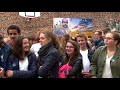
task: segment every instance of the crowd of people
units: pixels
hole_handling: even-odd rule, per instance
[[[19,26],[17,25],[9,25],[7,29],[7,34],[8,36],[5,40],[2,32],[0,32],[0,78],[60,78],[59,75],[62,74],[58,71],[66,65],[67,65],[71,66],[70,70],[66,73],[68,74],[62,73],[63,74],[67,76],[63,78],[120,78],[120,35],[118,31],[112,31],[109,29],[110,28],[99,31],[96,30],[91,38],[91,40],[88,40],[88,37],[84,34],[82,32],[77,35],[75,39],[71,38],[69,34],[65,34],[62,36],[58,36],[52,31],[54,30],[49,30],[49,28],[43,28],[39,30],[36,34],[36,35],[28,37],[29,36],[24,36],[21,34],[21,30]]]

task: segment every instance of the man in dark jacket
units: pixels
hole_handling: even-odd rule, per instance
[[[5,43],[3,39],[4,37],[2,33],[0,33],[0,77],[4,77],[4,76],[6,70],[6,66],[7,60],[10,54],[11,54],[11,50],[10,46],[9,46]],[[2,74],[3,72],[4,74]]]

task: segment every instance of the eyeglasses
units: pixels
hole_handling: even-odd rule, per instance
[[[75,48],[72,46],[66,46],[66,48]]]
[[[104,40],[115,40],[112,38],[106,37],[108,38],[104,38]]]

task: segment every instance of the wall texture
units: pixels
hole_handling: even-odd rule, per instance
[[[8,26],[12,24],[16,24],[19,25],[22,30],[22,34],[27,36],[32,34],[37,33],[35,32],[41,28],[52,28],[53,26],[53,18],[65,18],[63,17],[70,18],[89,18],[93,19],[93,30],[98,30],[98,29],[100,30],[105,28],[105,23],[107,19],[111,18],[115,19],[120,18],[120,13],[118,12],[41,12],[41,16],[33,19],[32,19],[29,23],[25,17],[23,17],[19,16],[19,12],[0,12],[0,31],[4,33],[6,38],[7,37],[7,33],[6,31]]]

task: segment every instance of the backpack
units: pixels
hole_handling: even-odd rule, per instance
[[[68,64],[67,64],[63,65],[63,66],[59,68],[58,74],[58,78],[67,78],[67,76],[69,73],[69,71],[73,68]]]

